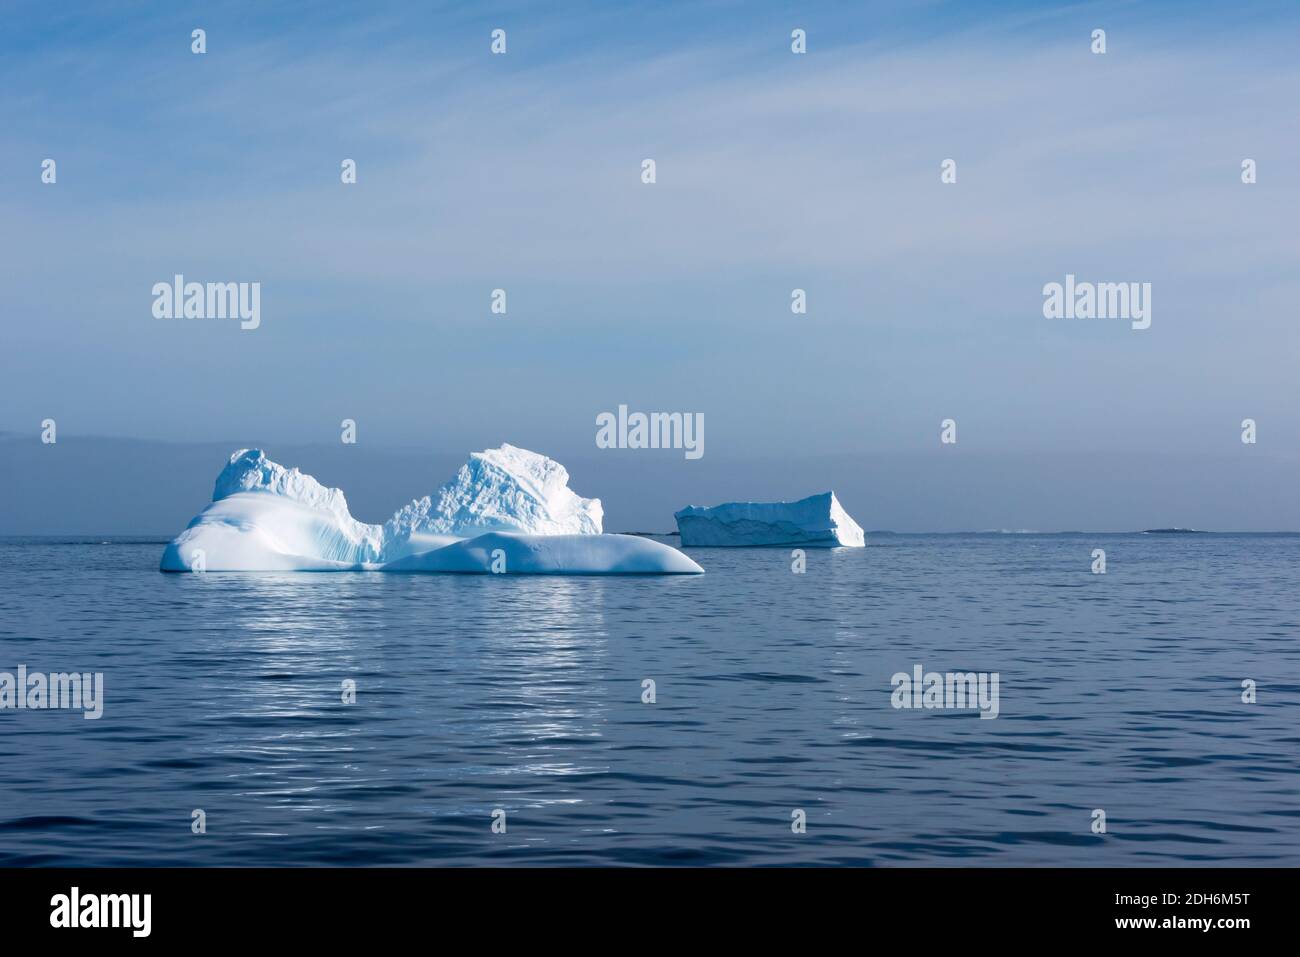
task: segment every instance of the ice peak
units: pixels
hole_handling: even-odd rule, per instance
[[[297,468],[288,469],[269,459],[262,449],[241,449],[232,454],[228,463],[218,477],[214,486],[213,501],[219,501],[231,495],[243,492],[264,492],[281,496],[310,506],[328,509],[348,516],[347,503],[341,490],[325,487],[311,476],[303,473]]]
[[[603,511],[599,499],[583,499],[568,488],[568,471],[559,463],[541,454],[507,444],[471,454],[468,462],[459,469],[455,477],[431,495],[415,501],[396,513],[386,527],[390,536],[401,537],[415,533],[465,536],[497,531],[520,531],[535,534],[599,534],[602,530]]]

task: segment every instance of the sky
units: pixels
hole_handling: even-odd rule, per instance
[[[0,32],[0,533],[167,533],[200,509],[228,452],[251,445],[343,488],[373,522],[443,481],[469,451],[510,442],[565,461],[581,494],[602,497],[613,528],[665,529],[681,505],[802,496],[833,486],[863,527],[934,531],[988,528],[1105,529],[1182,525],[1227,529],[1300,529],[1298,372],[1300,7],[1293,3],[783,3],[213,4],[8,2]],[[190,280],[261,282],[261,325],[154,319],[152,287],[180,272]],[[1044,318],[1043,287],[1065,278],[1152,284],[1152,324]],[[595,417],[618,408],[704,414],[706,452],[597,449]],[[339,446],[342,419],[357,421],[357,446]],[[940,445],[940,422],[957,421],[958,443]],[[792,29],[807,30],[807,54],[790,52]],[[44,419],[57,421],[58,443],[40,444]],[[807,314],[790,312],[794,288],[807,290]],[[495,288],[507,290],[507,314],[490,313]],[[1241,443],[1242,419],[1257,421],[1257,443]],[[206,30],[207,53],[191,53],[192,29]],[[342,160],[356,160],[357,183],[340,182]],[[1106,30],[1106,54],[1090,52],[1092,30]],[[1241,183],[1244,158],[1257,161],[1258,182]],[[506,30],[506,55],[489,51],[495,28]],[[956,160],[957,182],[940,182],[943,160]],[[45,158],[57,161],[57,182],[40,181]],[[645,158],[656,160],[656,183],[640,180]]]

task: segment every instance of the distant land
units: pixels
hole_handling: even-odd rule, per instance
[[[395,506],[427,495],[465,462],[468,452],[507,442],[545,453],[565,466],[577,494],[602,499],[605,529],[674,530],[673,514],[686,505],[738,501],[782,501],[830,488],[862,527],[889,525],[873,535],[953,532],[964,529],[1025,534],[1038,530],[1103,529],[1119,534],[1184,528],[1266,532],[1300,528],[1300,498],[1293,493],[1300,460],[1283,455],[1233,454],[1106,452],[1042,452],[969,448],[957,455],[913,450],[773,455],[728,450],[720,440],[701,460],[689,461],[663,450],[595,450],[584,428],[583,440],[551,441],[523,430],[502,435],[491,429],[467,442],[428,437],[418,447],[291,441],[250,431],[228,439],[185,442],[89,436],[61,430],[56,445],[42,445],[38,432],[0,434],[0,535],[171,537],[193,517],[196,504],[211,500],[214,476],[238,448],[263,448],[275,461],[301,469],[328,487],[345,488],[350,513],[364,522],[385,522]],[[1097,474],[1124,475],[1123,486],[1096,487]]]

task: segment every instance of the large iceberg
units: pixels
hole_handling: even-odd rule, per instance
[[[538,453],[507,445],[473,454],[454,478],[433,493],[402,508],[384,526],[364,524],[351,517],[342,491],[325,487],[297,469],[285,469],[257,449],[236,451],[217,479],[212,501],[163,551],[161,571],[321,571],[356,570],[541,574],[624,574],[701,573],[702,568],[682,553],[666,545],[635,536],[602,534],[602,509],[599,500],[581,498],[568,488],[568,472],[558,463]]]
[[[814,547],[865,546],[864,531],[842,507],[832,490],[793,502],[761,503],[730,503],[709,507],[689,506],[675,513],[683,547],[800,545]]]

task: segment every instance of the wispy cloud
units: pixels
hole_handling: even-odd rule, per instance
[[[828,448],[916,443],[940,410],[958,406],[997,443],[1055,448],[1147,442],[1152,431],[1198,444],[1205,419],[1245,404],[1270,416],[1273,434],[1300,438],[1290,405],[1298,193],[1287,167],[1300,145],[1292,114],[1300,77],[1289,43],[1296,14],[1262,4],[1225,26],[1210,9],[1095,4],[1044,14],[1033,4],[1003,15],[945,3],[907,20],[896,5],[844,25],[831,6],[810,11],[811,55],[788,53],[788,13],[720,4],[652,31],[648,15],[628,24],[598,10],[502,9],[471,18],[438,11],[411,28],[392,7],[366,17],[336,7],[320,20],[305,7],[244,30],[235,20],[213,28],[206,58],[188,53],[189,13],[128,22],[101,36],[49,34],[5,70],[9,82],[37,69],[52,85],[5,82],[8,227],[0,248],[18,280],[0,294],[20,348],[2,360],[17,427],[55,402],[50,383],[93,430],[184,435],[265,423],[302,438],[327,407],[365,416],[383,436],[406,441],[428,434],[429,406],[477,396],[446,428],[505,435],[517,427],[578,444],[614,391],[690,399],[727,426],[717,441]],[[1110,329],[1044,326],[1038,289],[1068,271],[1156,282],[1157,317],[1148,340],[1116,338]],[[149,285],[174,273],[264,281],[268,321],[254,339],[151,323]],[[510,287],[513,318],[485,326],[488,289]],[[791,286],[809,287],[813,314],[796,330],[785,307]],[[512,53],[488,57],[486,27],[505,16]],[[34,171],[45,154],[60,158],[60,185],[43,190]],[[1236,171],[1244,155],[1260,161],[1260,185],[1244,189]],[[1092,25],[1108,26],[1111,53],[1088,53]],[[337,182],[344,156],[360,164],[356,188]],[[939,185],[939,162],[958,160],[958,186]],[[642,187],[638,164],[656,158],[660,182]],[[157,395],[198,397],[191,407],[158,409]],[[121,388],[122,376],[146,377],[152,388]],[[1214,364],[1213,383],[1182,370]],[[245,375],[261,380],[254,391],[231,387]]]

